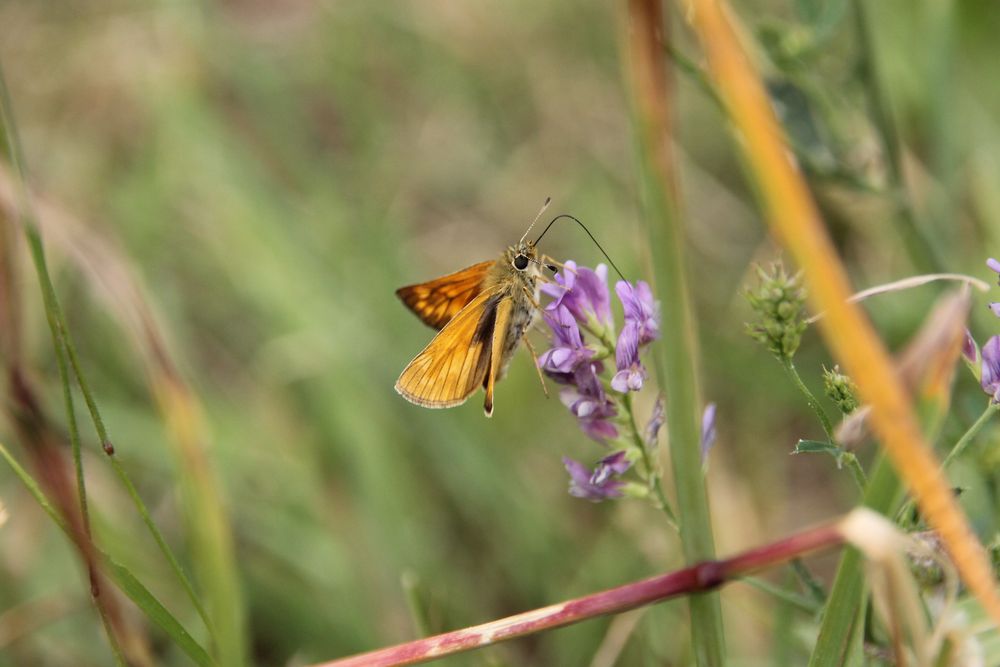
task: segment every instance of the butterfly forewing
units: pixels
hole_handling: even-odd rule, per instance
[[[479,295],[483,288],[482,283],[494,261],[486,261],[471,266],[459,271],[428,282],[399,288],[396,293],[404,303],[408,307],[426,324],[440,330],[465,307]]]
[[[487,381],[497,322],[498,304],[505,300],[504,288],[498,286],[478,294],[447,323],[420,354],[416,356],[404,370],[397,381],[395,388],[404,398],[418,405],[434,408],[445,408],[461,404],[474,392]]]

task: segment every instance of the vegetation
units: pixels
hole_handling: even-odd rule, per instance
[[[594,618],[440,661],[457,665],[756,664],[760,665],[1000,664],[995,576],[1000,499],[997,469],[1000,322],[987,306],[1000,290],[990,257],[1000,255],[1000,126],[994,35],[1000,9],[987,3],[838,0],[734,1],[727,19],[710,0],[462,4],[416,2],[42,3],[0,3],[0,396],[0,665],[306,665],[477,624],[621,586],[654,605]],[[517,352],[487,421],[477,399],[447,411],[421,409],[395,394],[393,381],[431,334],[393,295],[394,289],[492,258],[518,239],[547,195],[555,212],[578,216],[632,282],[648,281],[660,306],[656,327],[642,306],[644,359],[629,378],[644,390],[613,395],[629,462],[584,434],[551,380],[547,400],[527,353]],[[568,221],[546,235],[541,251],[591,268],[606,260],[583,232]],[[612,329],[590,335],[612,376]],[[666,416],[657,445],[644,440],[649,415]],[[703,409],[713,403],[715,443],[705,448]],[[632,582],[674,571],[663,589]],[[599,462],[625,481],[585,476]],[[549,347],[547,328],[529,334],[540,353]],[[848,513],[863,504],[888,518]],[[848,294],[875,287],[852,307]]]

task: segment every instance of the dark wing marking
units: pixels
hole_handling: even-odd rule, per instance
[[[473,265],[462,270],[424,283],[399,288],[396,293],[406,306],[412,310],[423,322],[436,329],[441,329],[482,291],[482,282],[494,261],[487,261]]]

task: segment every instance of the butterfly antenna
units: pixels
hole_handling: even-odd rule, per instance
[[[549,205],[551,201],[551,197],[546,197],[545,201],[537,214],[532,222],[527,229],[524,234],[519,241],[519,245],[523,244],[524,240],[533,227],[535,225]]]
[[[560,214],[551,220],[544,230],[534,242],[536,246],[556,221],[565,218],[573,220],[584,230],[622,280],[627,280],[594,236],[589,230],[580,220],[573,216],[568,214]]]

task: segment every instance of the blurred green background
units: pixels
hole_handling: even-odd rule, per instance
[[[644,276],[647,259],[620,45],[622,6],[609,2],[281,1],[173,2],[0,0],[0,56],[24,146],[31,186],[67,219],[45,233],[56,286],[119,455],[185,566],[193,568],[178,498],[182,475],[138,357],[121,325],[116,273],[102,289],[94,278],[110,265],[130,267],[206,417],[209,453],[232,525],[251,661],[263,665],[305,664],[417,636],[401,579],[414,580],[432,632],[469,625],[675,568],[683,563],[676,539],[657,511],[638,502],[592,504],[570,497],[560,456],[595,461],[605,451],[584,437],[557,399],[545,400],[527,355],[518,355],[497,393],[495,417],[484,420],[479,399],[449,411],[427,411],[404,402],[392,389],[399,371],[432,335],[395,297],[392,290],[493,257],[518,238],[543,200],[584,220],[628,276]],[[986,279],[985,257],[1000,252],[1000,67],[995,44],[1000,5],[985,2],[790,0],[734,3],[829,224],[859,288],[931,270],[965,271]],[[844,510],[857,501],[851,479],[826,456],[788,456],[797,438],[821,435],[778,363],[742,332],[747,309],[739,293],[754,263],[774,258],[720,109],[695,76],[675,69],[679,160],[689,241],[688,266],[699,323],[704,396],[719,404],[719,437],[707,474],[720,554],[749,547]],[[0,665],[97,665],[111,661],[76,554],[6,467],[0,467],[0,498],[8,513],[0,538]],[[688,664],[687,604],[678,600],[618,622],[597,620],[444,662],[456,665],[585,665],[605,640],[636,622],[618,664]],[[97,540],[129,566],[200,639],[200,626],[82,420]],[[768,664],[781,643],[794,665],[807,653],[815,626],[803,615],[796,637],[776,637],[775,601],[742,583],[722,592],[730,652],[741,664]],[[59,385],[36,280],[26,259],[17,272],[31,369],[55,415],[60,415]],[[943,288],[931,286],[871,301],[869,311],[893,348],[909,338]],[[961,468],[974,522],[986,540],[996,528],[990,466]],[[594,266],[600,254],[579,230],[567,225],[549,234],[544,251]],[[981,411],[984,397],[964,371],[944,442],[952,442]],[[814,390],[828,355],[810,331],[797,363]],[[670,9],[677,49],[696,65],[702,60],[675,7]],[[978,298],[971,329],[981,343],[998,328]],[[158,662],[187,664],[181,653],[151,628]],[[825,579],[835,560],[830,556],[809,561]],[[0,437],[19,454],[12,430],[3,423]],[[638,411],[647,415],[654,395],[646,390]],[[88,239],[113,255],[107,265]]]

